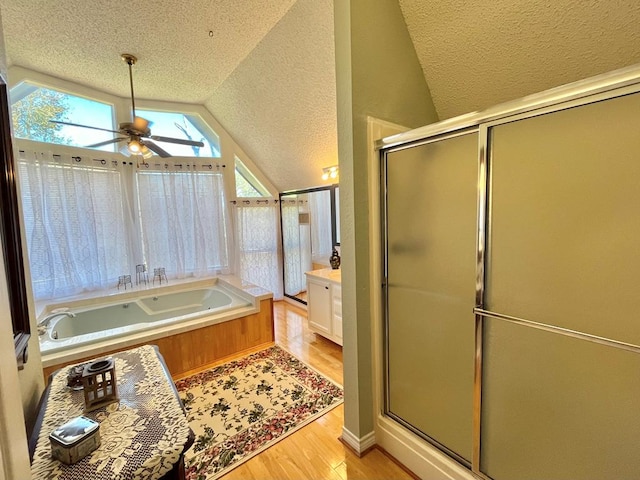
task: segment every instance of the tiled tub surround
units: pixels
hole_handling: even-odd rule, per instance
[[[60,316],[51,321],[45,334],[39,337],[45,376],[64,365],[149,343],[158,345],[172,374],[176,378],[220,359],[273,341],[272,293],[254,285],[244,283],[235,277],[226,275],[214,278],[118,292],[103,297],[78,299],[46,305],[38,318],[43,317],[57,309],[69,309],[76,317]],[[53,338],[55,331],[59,339]]]

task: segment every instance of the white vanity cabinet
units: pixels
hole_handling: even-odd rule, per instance
[[[312,331],[321,335],[342,346],[342,316],[341,281],[340,270],[322,269],[308,272],[306,272],[308,298],[307,303],[309,327]]]

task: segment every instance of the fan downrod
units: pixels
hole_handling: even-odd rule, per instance
[[[122,53],[124,54],[121,54],[121,59],[130,66],[135,65],[137,61],[137,57],[131,54],[126,53]]]

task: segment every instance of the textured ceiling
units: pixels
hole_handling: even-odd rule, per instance
[[[291,7],[296,0],[192,0],[181,2],[173,0],[145,0],[133,2],[118,0],[87,1],[83,0],[0,0],[9,65],[17,65],[125,97],[129,95],[127,73],[120,58],[122,52],[132,53],[140,59],[134,73],[136,97],[190,103],[202,103],[235,69]]]
[[[70,0],[0,0],[6,49],[10,63],[128,98],[128,77],[119,56],[123,51],[135,54],[140,60],[134,72],[137,98],[204,104],[278,189],[285,190],[321,185],[320,168],[337,163],[336,91],[334,57],[333,0],[139,0],[135,2]],[[464,0],[398,0],[441,120],[590,76],[640,62],[640,2],[636,0],[494,0],[490,2],[471,2]]]
[[[69,0],[54,2],[47,0],[0,0],[9,65],[16,65],[125,97],[129,96],[128,75],[119,55],[124,52],[135,54],[139,61],[134,70],[136,98],[204,104],[278,189],[284,190],[322,185],[321,167],[337,164],[337,127],[332,0],[202,0],[183,2],[171,0],[140,0],[136,2]]]
[[[488,2],[471,2],[464,0],[431,1],[419,0],[399,0],[413,42],[440,119],[478,110],[503,102],[619,68],[640,62],[640,2],[636,0],[499,0]]]
[[[322,167],[337,164],[337,127],[333,19],[333,4],[331,0],[299,0],[285,16],[214,94],[206,106],[226,129],[233,133],[236,140],[250,157],[259,160],[265,174],[280,191],[316,186],[325,183],[320,179]]]

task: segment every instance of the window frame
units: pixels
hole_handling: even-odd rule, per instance
[[[257,177],[245,163],[236,155],[234,158],[234,191],[236,198],[270,198],[273,196]],[[239,175],[261,196],[245,197],[238,196],[237,187],[237,175]]]
[[[8,105],[10,117],[10,121],[12,121],[11,113],[14,103],[21,100],[33,92],[27,92],[26,95],[21,95],[20,98],[15,98],[10,94],[15,90],[20,91],[21,88],[33,87],[35,91],[39,89],[44,89],[85,100],[91,102],[107,105],[111,107],[110,125],[96,127],[111,129],[115,132],[110,135],[115,139],[119,124],[117,120],[118,114],[120,107],[119,103],[108,97],[95,96],[90,95],[83,91],[76,91],[65,86],[66,85],[59,86],[54,83],[44,82],[27,77],[20,79],[8,89],[9,99]],[[19,137],[14,137],[18,139],[73,148],[88,148],[82,145],[73,145],[64,143],[44,142],[36,139]],[[109,150],[93,149],[90,150],[97,152],[102,151],[106,153],[112,153],[116,150],[115,147]],[[73,124],[73,118],[69,121]]]

